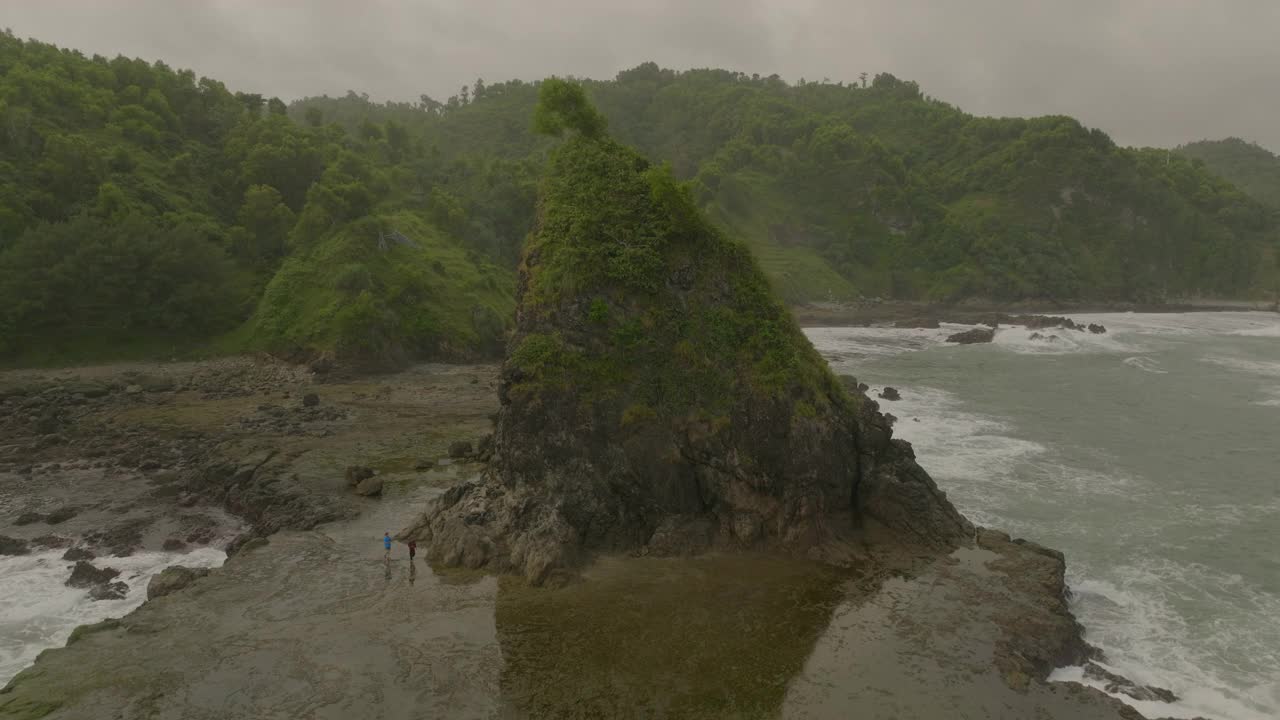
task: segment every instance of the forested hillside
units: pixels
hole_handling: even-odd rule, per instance
[[[230,91],[219,82],[140,60],[94,58],[0,34],[0,356],[33,362],[66,358],[103,358],[180,353],[194,347],[215,351],[267,350],[302,358],[329,352],[357,365],[383,366],[416,356],[452,358],[491,354],[500,345],[513,308],[512,260],[460,238],[459,210],[449,196],[433,194],[444,168],[427,160],[425,148],[386,124],[365,135],[294,123],[281,100]]]
[[[690,180],[705,210],[753,248],[774,281],[791,302],[869,296],[946,300],[977,296],[999,300],[1028,299],[1162,300],[1193,295],[1243,296],[1265,283],[1258,258],[1277,243],[1276,218],[1260,204],[1201,166],[1164,150],[1119,148],[1102,132],[1085,128],[1071,118],[999,119],[975,117],[922,94],[917,85],[883,74],[866,83],[798,83],[718,70],[672,71],[647,63],[603,82],[583,81],[616,136],[673,167],[678,177]],[[537,94],[535,85],[518,82],[487,85],[479,81],[443,103],[424,97],[414,104],[374,104],[353,93],[343,98],[310,98],[290,106],[295,117],[338,122],[356,134],[369,121],[395,120],[451,163],[475,163],[478,156],[525,167],[540,162],[538,141],[525,130]],[[478,219],[490,210],[468,203]]]
[[[1220,141],[1201,141],[1187,144],[1176,149],[1178,153],[1203,162],[1208,169],[1226,179],[1254,197],[1280,211],[1280,157],[1255,143],[1247,142],[1238,138],[1228,138]]]
[[[141,60],[94,57],[0,34],[0,357],[26,362],[57,358],[262,349],[301,358],[328,353],[371,367],[414,357],[465,357],[495,351],[511,321],[514,273],[523,240],[534,226],[536,187],[552,143],[529,129],[537,84],[476,82],[445,101],[374,103],[358,93],[293,102],[232,91],[216,81]],[[1276,244],[1275,213],[1190,159],[1161,150],[1128,150],[1069,118],[997,119],[972,117],[887,74],[855,83],[804,83],[716,70],[672,71],[647,63],[607,81],[583,82],[616,137],[672,168],[707,213],[755,252],[771,279],[790,302],[875,296],[920,299],[1161,299],[1192,295],[1243,296],[1272,283],[1261,257]]]

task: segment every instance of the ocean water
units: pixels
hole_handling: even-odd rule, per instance
[[[1065,551],[1074,612],[1086,628],[1086,639],[1106,652],[1106,664],[1135,681],[1172,689],[1181,699],[1175,704],[1129,702],[1150,717],[1256,720],[1280,718],[1280,314],[1261,313],[1125,314],[1074,315],[1077,321],[1102,323],[1110,331],[1102,336],[1063,330],[1040,330],[1040,340],[1021,327],[1003,327],[990,345],[956,346],[943,341],[963,325],[933,330],[874,328],[820,328],[805,331],[838,372],[854,374],[876,392],[887,385],[900,389],[902,400],[880,404],[899,418],[896,433],[914,444],[921,463],[970,519]],[[1061,668],[1055,679],[1081,679],[1080,668]]]
[[[74,564],[60,559],[65,550],[39,552],[21,556],[0,556],[0,687],[33,662],[39,653],[48,648],[62,647],[76,626],[122,617],[138,607],[146,600],[146,588],[151,578],[167,567],[178,564],[190,567],[218,567],[226,560],[226,552],[211,547],[195,549],[188,553],[142,552],[123,558],[106,557],[93,561],[96,566],[114,568],[121,571],[115,581],[124,581],[129,587],[128,595],[118,600],[93,601],[86,590],[67,587],[65,583]]]

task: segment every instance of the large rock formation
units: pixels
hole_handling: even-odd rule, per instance
[[[653,167],[637,153],[594,131],[582,132],[556,149],[543,185],[536,230],[527,244],[520,273],[516,328],[502,373],[499,411],[490,464],[481,478],[451,488],[429,510],[421,522],[401,535],[429,543],[428,557],[445,564],[521,572],[537,584],[579,563],[589,551],[691,552],[718,544],[741,546],[769,544],[827,557],[858,529],[887,528],[912,542],[947,547],[973,531],[914,460],[909,444],[895,440],[875,402],[842,386],[774,295],[748,250],[710,225],[666,168]]]

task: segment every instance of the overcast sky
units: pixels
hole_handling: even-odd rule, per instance
[[[222,80],[233,89],[291,98],[356,89],[379,99],[413,99],[425,92],[442,100],[479,76],[489,81],[563,74],[604,78],[649,59],[676,69],[711,66],[795,78],[851,80],[860,72],[887,72],[919,82],[925,92],[974,113],[996,115],[1070,114],[1128,144],[1168,146],[1195,139],[1241,136],[1280,152],[1280,0],[631,0],[177,0],[0,0],[0,22],[20,35],[96,53],[157,59]]]

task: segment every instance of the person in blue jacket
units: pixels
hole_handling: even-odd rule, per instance
[[[389,558],[390,552],[392,545],[392,540],[389,533],[384,533],[383,543],[385,552],[384,555],[385,558]]]

